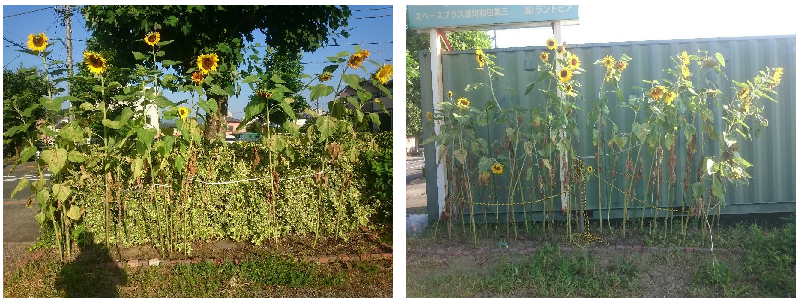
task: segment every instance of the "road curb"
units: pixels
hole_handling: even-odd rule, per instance
[[[687,253],[711,253],[713,249],[702,247],[656,247],[636,245],[616,245],[606,247],[602,246],[581,248],[572,246],[563,246],[555,247],[557,251],[568,253],[575,251],[606,251],[610,250],[640,252],[655,251],[667,252],[668,251],[683,251]],[[479,256],[488,252],[495,253],[510,253],[533,254],[542,249],[542,246],[538,247],[532,246],[523,248],[507,248],[505,249],[497,248],[489,250],[485,249],[469,250],[465,250],[454,248],[438,249],[434,250],[428,249],[422,249],[413,251],[413,255],[424,256],[431,256],[435,255],[450,256]],[[723,248],[716,248],[714,252],[744,253],[746,250],[734,250]]]

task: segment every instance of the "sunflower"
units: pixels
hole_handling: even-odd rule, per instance
[[[689,78],[691,76],[690,73],[688,66],[684,65],[682,66],[681,67],[681,74],[683,78]]]
[[[565,87],[565,90],[567,94],[571,94],[573,90],[573,88],[571,84],[567,84]]]
[[[358,69],[361,66],[365,59],[366,59],[370,56],[370,52],[366,50],[362,50],[362,51],[355,53],[349,58],[348,62],[348,66],[354,69]]]
[[[429,121],[433,121],[433,114],[429,111],[426,112],[426,117]]]
[[[777,85],[781,82],[781,78],[783,74],[783,67],[779,67],[775,69],[774,69],[773,73],[771,77],[773,81]]]
[[[744,100],[749,97],[750,97],[750,88],[746,87],[744,87],[738,92],[737,96],[739,99],[743,99]]]
[[[325,82],[331,79],[332,77],[332,73],[328,72],[324,72],[324,73],[318,76],[318,78],[321,82]]]
[[[383,84],[386,84],[392,78],[393,70],[393,65],[389,65],[383,64],[381,68],[378,70],[374,76],[374,78]]]
[[[745,110],[746,114],[750,113],[750,108],[751,102],[750,98],[746,98],[743,103],[744,105]]]
[[[108,66],[106,61],[100,54],[93,52],[84,52],[83,56],[87,66],[90,72],[94,74],[98,74],[98,75],[103,73],[107,70]]]
[[[491,166],[491,170],[494,174],[498,175],[502,173],[503,173],[503,165],[500,165],[502,164],[496,162],[495,164]]]
[[[671,105],[676,96],[676,93],[671,91],[667,91],[665,94],[665,100],[664,100],[666,104]]]
[[[201,73],[206,74],[217,69],[218,64],[219,60],[218,56],[214,53],[209,54],[205,54],[198,57],[197,61],[197,65],[201,72]]]
[[[463,110],[468,108],[470,106],[470,102],[467,98],[463,97],[458,99],[457,107]]]
[[[564,55],[566,51],[566,47],[563,45],[559,45],[556,49],[556,51],[559,56],[563,56]]]
[[[43,52],[48,45],[47,41],[50,39],[43,32],[39,34],[29,34],[27,43],[28,49],[34,51]]]
[[[665,87],[660,85],[654,87],[650,90],[649,95],[652,99],[658,100],[662,98],[664,93],[665,93]]]
[[[375,97],[374,102],[380,105],[384,104],[383,103],[380,98],[376,98]]]
[[[580,68],[581,61],[579,59],[577,55],[573,54],[571,54],[569,58],[568,65],[571,69],[575,70]]]
[[[608,69],[607,69],[605,73],[605,81],[608,82],[612,79],[614,78],[615,74],[615,69],[610,69],[612,68]]]
[[[158,32],[153,32],[145,36],[144,41],[149,45],[155,47],[158,43],[160,40],[160,33]]]
[[[620,72],[621,72],[627,68],[627,61],[622,61],[622,60],[614,63],[614,69],[615,69]]]
[[[680,54],[680,58],[682,62],[682,65],[686,66],[689,65],[690,61],[688,54],[686,51],[684,51]]]
[[[608,69],[609,69],[613,67],[615,63],[615,59],[610,55],[607,55],[603,60],[602,62],[604,66]]]
[[[189,111],[186,107],[181,106],[181,107],[178,108],[178,113],[180,117],[180,118],[185,120],[187,118]]]
[[[197,84],[198,84],[203,80],[203,76],[202,73],[197,72],[193,72],[192,77],[193,82]]]
[[[548,38],[546,41],[546,45],[549,50],[553,50],[555,49],[557,44],[557,40],[556,39],[552,37],[553,38]]]
[[[451,98],[452,98],[453,94],[452,91],[448,91],[448,97]]]
[[[568,82],[572,77],[572,70],[568,68],[562,68],[560,72],[559,73],[559,79],[564,83]]]
[[[587,170],[588,173],[592,173],[593,171],[593,167],[591,166],[587,166],[586,170]]]
[[[485,57],[483,50],[479,49],[476,49],[476,60],[478,63],[480,68],[484,66],[486,58]]]
[[[540,57],[540,58],[543,62],[547,62],[549,56],[547,52],[541,52]]]

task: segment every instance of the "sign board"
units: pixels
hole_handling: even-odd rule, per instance
[[[434,28],[455,29],[459,28],[480,29],[496,29],[517,28],[539,26],[549,26],[552,21],[562,21],[563,25],[577,24],[579,18],[578,14],[579,6],[575,5],[442,5],[420,6],[409,5],[407,9],[407,23],[410,29],[424,30]]]

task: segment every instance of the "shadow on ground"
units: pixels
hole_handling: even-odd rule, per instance
[[[124,269],[115,267],[111,268],[102,267],[98,268],[95,264],[112,262],[114,261],[108,248],[101,244],[95,244],[94,239],[92,234],[87,234],[79,243],[79,253],[76,258],[72,261],[63,265],[56,279],[55,285],[57,289],[64,292],[66,297],[119,297],[118,285],[122,285],[126,284],[127,276]]]

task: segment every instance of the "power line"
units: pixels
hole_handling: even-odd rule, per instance
[[[48,9],[51,9],[55,7],[56,6],[48,6],[50,7],[46,7],[30,11],[24,12],[6,16],[3,17],[4,19],[7,18],[15,17],[32,13]]]
[[[17,59],[23,54],[21,53],[19,54],[17,55],[19,56],[17,56],[6,64],[4,65],[3,69],[4,69],[10,64]]]
[[[370,11],[383,10],[387,9],[391,9],[393,7],[391,6],[387,7],[375,8],[364,9],[360,9],[352,10],[353,12]]]
[[[388,15],[374,16],[370,16],[358,17],[350,18],[350,20],[368,19],[374,19],[378,18],[389,17],[393,15],[391,14],[386,14]]]
[[[312,61],[308,62],[300,62],[300,64],[334,64],[333,62],[327,61]],[[380,59],[376,61],[392,62],[392,59]]]
[[[12,44],[12,45],[16,46],[21,49],[25,50],[26,49],[25,45],[12,41],[9,39],[5,37],[3,37],[4,41],[5,41]],[[5,46],[8,47],[10,46]]]

